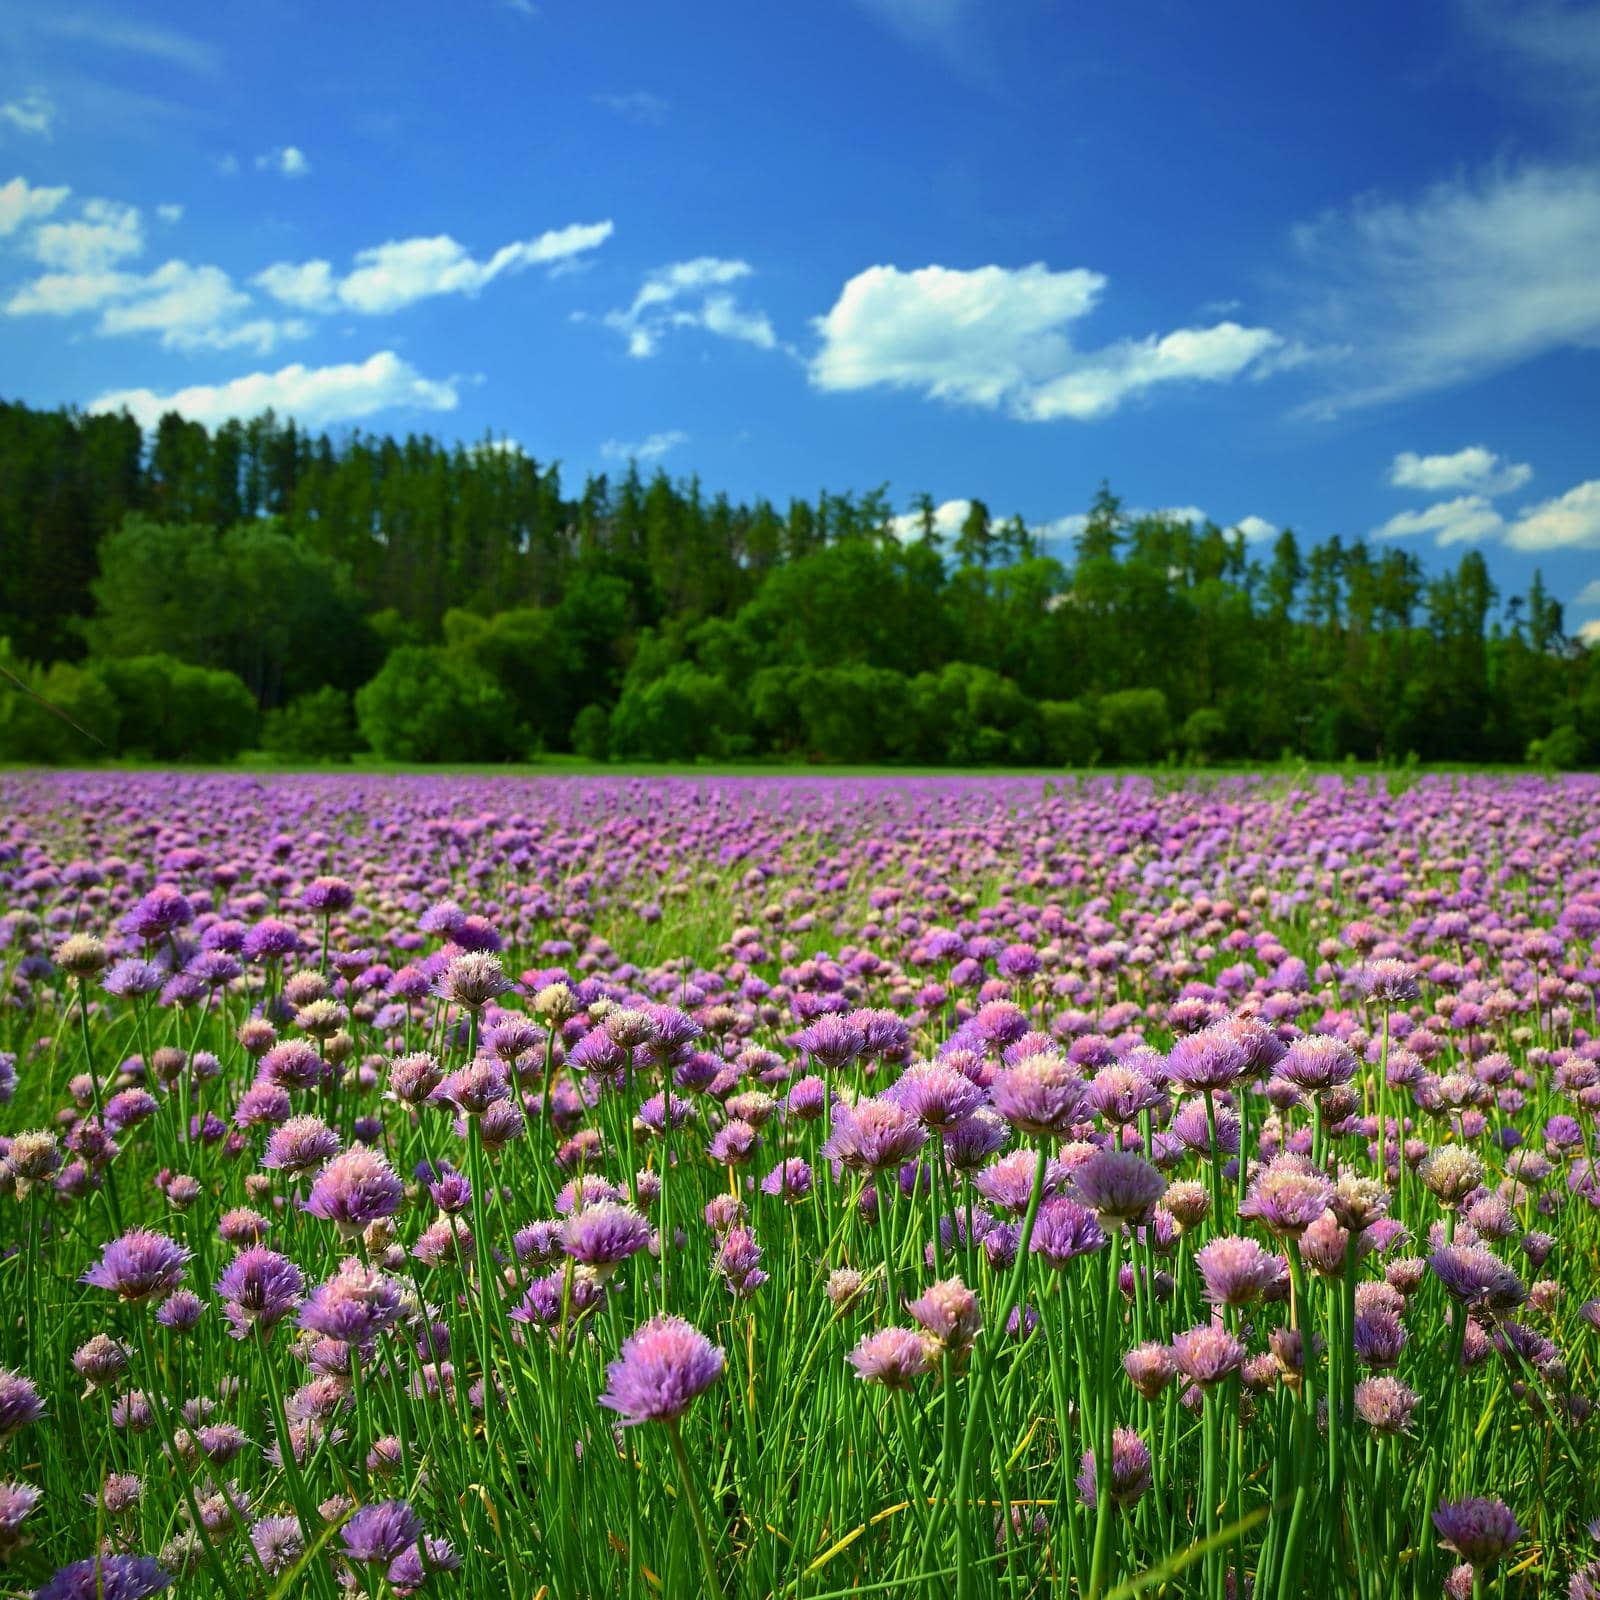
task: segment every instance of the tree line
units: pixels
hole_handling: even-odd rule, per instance
[[[1335,537],[1308,544],[1287,529],[1265,548],[1216,527],[1129,514],[1102,488],[1066,558],[1042,547],[1020,517],[1000,518],[978,500],[948,538],[927,495],[897,518],[887,490],[744,503],[637,465],[566,488],[559,468],[492,439],[467,447],[422,435],[312,434],[271,414],[210,429],[172,414],[146,439],[132,417],[0,406],[0,757],[81,762],[106,753],[215,760],[257,746],[291,758],[342,758],[362,748],[401,761],[496,761],[562,751],[609,759],[756,758],[1039,765],[1275,758],[1582,762],[1600,761],[1600,655],[1566,636],[1561,610],[1536,573],[1525,595],[1501,596],[1479,551],[1430,576],[1408,550]]]

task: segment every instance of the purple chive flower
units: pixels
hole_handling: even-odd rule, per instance
[[[315,1286],[301,1308],[298,1321],[301,1328],[347,1345],[365,1346],[400,1320],[404,1305],[399,1283],[354,1257],[342,1259],[333,1276]]]
[[[648,1221],[632,1206],[610,1200],[601,1200],[574,1213],[562,1225],[562,1247],[565,1253],[581,1264],[599,1269],[613,1268],[648,1245],[652,1233]]]
[[[1251,1070],[1253,1062],[1253,1041],[1227,1028],[1226,1024],[1218,1023],[1178,1039],[1173,1046],[1166,1063],[1169,1077],[1186,1089],[1196,1092],[1230,1089]]]
[[[1442,1246],[1428,1258],[1428,1265],[1450,1296],[1471,1310],[1493,1313],[1514,1310],[1526,1297],[1526,1290],[1515,1273],[1488,1250],[1480,1245],[1463,1244]]]
[[[1152,1486],[1152,1454],[1136,1430],[1119,1426],[1114,1429],[1110,1467],[1110,1492],[1113,1503],[1124,1509],[1134,1506]],[[1096,1463],[1093,1450],[1083,1453],[1076,1482],[1082,1502],[1091,1509],[1097,1509]]]
[[[18,1371],[0,1368],[0,1444],[25,1427],[37,1421],[45,1415],[45,1407],[32,1380]]]
[[[1133,1386],[1146,1400],[1154,1400],[1166,1387],[1176,1374],[1176,1366],[1171,1349],[1167,1346],[1156,1343],[1145,1343],[1125,1353],[1122,1364],[1125,1372]]]
[[[1415,969],[1405,962],[1394,959],[1378,959],[1370,962],[1358,969],[1355,975],[1356,988],[1367,998],[1377,1000],[1386,1005],[1408,1004],[1420,995]]]
[[[396,1213],[404,1197],[403,1185],[382,1153],[359,1145],[330,1159],[319,1172],[306,1199],[301,1202],[302,1210],[335,1224],[343,1237],[352,1238],[373,1222]]]
[[[1158,1171],[1141,1157],[1129,1152],[1099,1149],[1072,1170],[1072,1183],[1079,1197],[1105,1220],[1141,1220],[1148,1215],[1167,1188],[1167,1181]]]
[[[1377,1434],[1392,1435],[1405,1433],[1419,1397],[1397,1378],[1386,1374],[1364,1379],[1355,1385],[1354,1398],[1357,1413]]]
[[[0,1482],[0,1561],[27,1542],[22,1526],[36,1508],[42,1496],[39,1489],[23,1482]]]
[[[266,1336],[277,1324],[296,1310],[304,1289],[304,1278],[298,1266],[287,1257],[264,1246],[254,1245],[237,1252],[214,1287],[234,1339],[243,1339],[258,1329]]]
[[[985,1103],[985,1093],[981,1088],[944,1061],[917,1062],[906,1069],[890,1090],[888,1097],[897,1101],[928,1129],[939,1132],[959,1123]]]
[[[362,1506],[353,1513],[340,1529],[340,1539],[348,1559],[364,1565],[386,1565],[423,1536],[422,1521],[407,1501],[397,1499]]]
[[[1175,1336],[1172,1341],[1172,1353],[1176,1368],[1193,1382],[1203,1388],[1211,1387],[1236,1370],[1242,1364],[1245,1353],[1243,1345],[1225,1329],[1214,1323],[1192,1328]]]
[[[861,1100],[853,1107],[841,1102],[834,1107],[829,1135],[821,1147],[821,1153],[852,1171],[878,1173],[896,1169],[913,1158],[927,1141],[927,1131],[906,1107],[885,1098]]]
[[[1104,1248],[1107,1236],[1094,1212],[1066,1196],[1055,1196],[1042,1204],[1036,1219],[1030,1247],[1051,1268],[1062,1270],[1078,1257]]]
[[[331,1159],[339,1150],[340,1138],[321,1118],[308,1114],[292,1117],[275,1128],[269,1136],[262,1160],[262,1167],[297,1174],[314,1169]]]
[[[830,1014],[819,1017],[797,1036],[797,1042],[812,1061],[826,1069],[837,1070],[844,1068],[862,1054],[866,1041],[862,1029],[844,1017]]]
[[[293,1568],[303,1556],[305,1547],[304,1535],[298,1519],[290,1514],[263,1518],[252,1525],[249,1536],[264,1569],[269,1576],[279,1576]]]
[[[441,997],[472,1011],[478,1011],[514,986],[505,975],[498,955],[485,951],[473,951],[457,955],[450,961],[435,990]]]
[[[1333,1184],[1298,1157],[1290,1155],[1276,1158],[1258,1173],[1240,1209],[1240,1215],[1257,1218],[1271,1232],[1281,1238],[1297,1238],[1322,1216],[1333,1196]]]
[[[811,1193],[813,1182],[812,1169],[806,1161],[796,1156],[781,1161],[764,1176],[760,1185],[762,1193],[792,1201],[802,1199]]]
[[[1283,1260],[1267,1251],[1257,1241],[1241,1236],[1227,1236],[1214,1239],[1197,1251],[1195,1261],[1204,1280],[1206,1296],[1214,1306],[1244,1306],[1280,1281],[1287,1270]]]
[[[990,1089],[994,1109],[1018,1131],[1038,1137],[1067,1138],[1078,1116],[1085,1085],[1077,1070],[1060,1056],[1043,1052],[1023,1057],[1011,1065],[1000,1068],[995,1074]]]
[[[138,998],[157,993],[165,983],[165,974],[152,963],[138,959],[124,959],[113,964],[102,979],[101,989],[117,998]]]
[[[422,1586],[430,1573],[455,1571],[460,1565],[460,1559],[448,1540],[428,1536],[421,1543],[421,1547],[413,1545],[396,1557],[386,1571],[388,1584],[401,1596],[409,1595]]]
[[[80,1283],[110,1291],[129,1303],[140,1304],[168,1294],[178,1287],[191,1252],[167,1236],[144,1229],[132,1229],[103,1247],[101,1260],[78,1278]]]
[[[734,1227],[724,1235],[718,1247],[715,1266],[731,1294],[738,1298],[750,1298],[768,1279],[768,1275],[759,1265],[763,1252],[753,1233],[743,1227]]]
[[[861,1380],[892,1389],[908,1389],[919,1378],[929,1372],[931,1366],[927,1338],[920,1330],[901,1327],[888,1327],[865,1336],[847,1358]]]
[[[908,1303],[906,1308],[914,1320],[941,1352],[948,1352],[960,1361],[970,1351],[982,1326],[982,1310],[976,1295],[957,1277],[936,1282],[920,1297]]]
[[[650,1319],[624,1341],[618,1359],[607,1366],[607,1387],[599,1402],[620,1414],[626,1426],[651,1421],[673,1422],[687,1411],[695,1399],[720,1379],[724,1365],[723,1353],[682,1317],[660,1314]]]
[[[1433,1521],[1443,1545],[1458,1554],[1475,1570],[1494,1565],[1513,1548],[1525,1533],[1507,1506],[1497,1498],[1468,1497],[1452,1502],[1443,1502],[1433,1514]]]
[[[60,1569],[34,1592],[34,1600],[143,1600],[167,1588],[174,1580],[153,1558],[141,1555],[113,1554],[82,1560]]]

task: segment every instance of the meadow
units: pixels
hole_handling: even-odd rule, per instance
[[[1600,1596],[1600,1297],[1600,778],[1511,775],[1108,777],[542,776],[0,771],[0,1594],[137,1600],[144,1595],[639,1597],[1355,1597]]]

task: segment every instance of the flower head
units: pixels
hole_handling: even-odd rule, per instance
[[[1490,1566],[1502,1559],[1525,1534],[1504,1502],[1496,1498],[1467,1497],[1453,1502],[1443,1502],[1433,1514],[1433,1522],[1445,1547],[1456,1552],[1474,1569]]]
[[[656,1315],[623,1341],[619,1358],[607,1366],[607,1387],[599,1403],[621,1414],[625,1426],[652,1421],[674,1421],[687,1411],[695,1399],[719,1379],[725,1366],[723,1352],[683,1318],[672,1315]]]
[[[132,1229],[103,1247],[101,1260],[80,1276],[81,1283],[111,1291],[124,1301],[139,1304],[169,1294],[179,1286],[191,1252],[167,1236],[144,1229]]]

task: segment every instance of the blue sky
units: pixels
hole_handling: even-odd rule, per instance
[[[1170,2],[1088,7],[1050,0],[809,0],[804,6],[497,0],[106,6],[0,0],[0,393],[41,405],[127,406],[148,420],[170,405],[210,422],[273,405],[320,427],[507,436],[574,479],[635,454],[743,497],[889,486],[899,506],[923,489],[945,504],[972,495],[1062,537],[1104,476],[1133,507],[1190,508],[1263,540],[1276,528],[1406,541],[1432,566],[1477,543],[1507,589],[1541,567],[1575,628],[1600,629],[1600,5],[1474,0],[1204,7]]]

